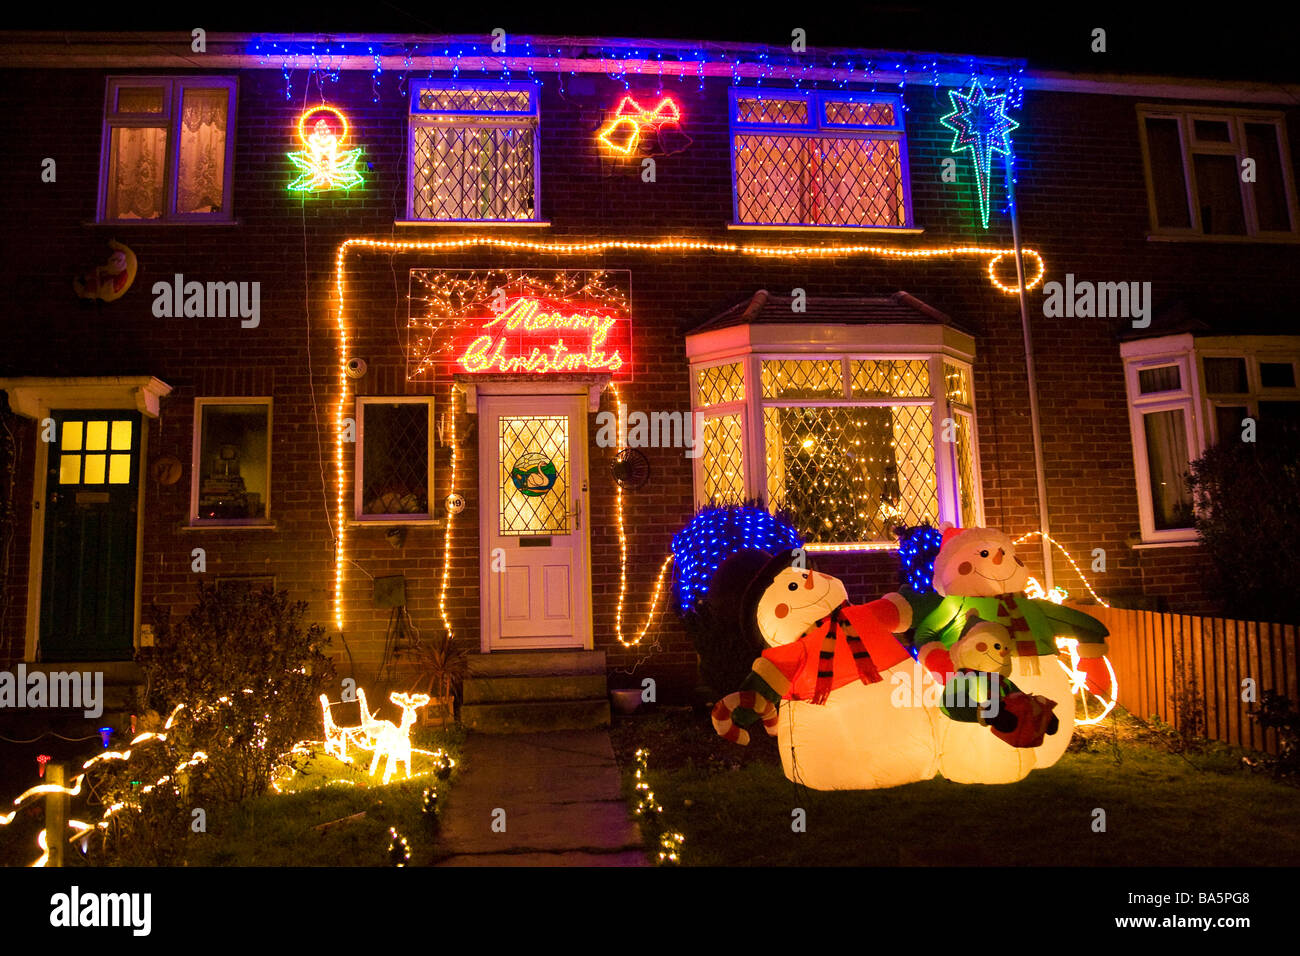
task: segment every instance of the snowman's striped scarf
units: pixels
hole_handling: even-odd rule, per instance
[[[817,676],[812,704],[824,704],[828,698],[832,685],[834,668],[833,661],[837,640],[841,632],[853,657],[859,676],[865,685],[882,680],[880,675],[859,635],[842,611],[849,604],[846,600],[830,614],[829,618],[816,622],[819,627],[823,621],[829,621],[819,653]]]

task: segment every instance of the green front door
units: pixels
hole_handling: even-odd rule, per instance
[[[141,418],[138,413],[120,410],[101,411],[55,411],[50,414],[57,426],[56,440],[50,444],[45,495],[44,557],[40,617],[40,659],[45,661],[122,660],[133,657],[134,598]]]

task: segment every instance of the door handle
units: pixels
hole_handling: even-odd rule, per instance
[[[581,517],[582,503],[580,495],[579,497],[574,499],[575,531],[581,530]]]

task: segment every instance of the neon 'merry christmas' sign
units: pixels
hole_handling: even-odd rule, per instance
[[[359,147],[346,150],[340,149],[347,138],[349,126],[343,114],[337,108],[322,105],[307,110],[298,118],[297,133],[304,149],[287,154],[290,160],[302,173],[286,187],[292,191],[323,191],[335,189],[350,189],[364,181],[361,173],[355,168],[362,151]],[[314,118],[310,125],[311,133],[307,132],[309,118]]]
[[[456,361],[458,370],[471,373],[488,372],[523,372],[536,374],[589,371],[619,373],[628,362],[626,342],[626,321],[608,309],[531,297],[509,299],[498,314],[481,319],[475,335],[465,344]]]

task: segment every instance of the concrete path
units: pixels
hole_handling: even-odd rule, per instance
[[[441,866],[649,866],[639,830],[620,791],[620,777],[607,730],[511,735],[469,734],[463,754],[464,769],[447,795],[438,847]],[[494,810],[505,810],[505,832],[493,832]]]

